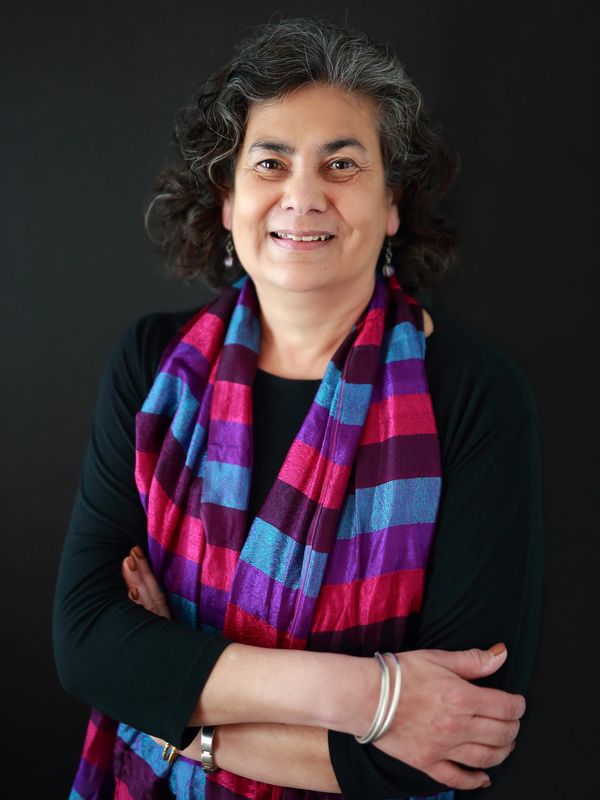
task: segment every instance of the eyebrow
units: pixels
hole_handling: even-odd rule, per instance
[[[357,139],[353,137],[344,137],[322,144],[317,147],[317,151],[319,155],[329,155],[337,151],[346,147],[353,147],[361,150],[366,153],[366,147]],[[267,150],[288,155],[293,155],[296,149],[283,142],[271,140],[258,140],[250,146],[248,153],[257,150]]]

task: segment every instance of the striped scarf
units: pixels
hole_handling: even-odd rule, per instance
[[[153,386],[136,420],[136,481],[147,517],[149,561],[167,596],[172,616],[197,629],[255,646],[317,650],[369,656],[376,650],[401,651],[408,621],[414,621],[421,607],[426,567],[434,532],[441,489],[439,442],[426,377],[422,308],[404,292],[396,278],[377,278],[370,302],[332,357],[308,413],[257,516],[251,521],[247,514],[253,463],[252,390],[261,338],[258,301],[253,283],[246,275],[201,309],[181,330],[163,354]],[[258,800],[323,800],[340,796],[278,787],[245,779],[223,770],[207,776],[196,762],[180,756],[172,766],[161,760],[162,748],[145,734],[122,723],[113,731],[106,718],[93,714],[73,798],[119,797],[129,800],[174,796],[188,800],[236,800],[238,796]],[[99,790],[102,773],[113,770],[103,796]]]

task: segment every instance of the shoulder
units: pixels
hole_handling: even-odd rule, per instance
[[[426,358],[428,377],[433,400],[434,394],[444,401],[461,402],[464,411],[478,412],[493,419],[498,417],[524,413],[532,414],[537,420],[537,408],[532,386],[523,369],[514,358],[488,342],[476,331],[442,313],[433,313],[434,331],[426,340]]]
[[[174,312],[156,312],[144,315],[133,321],[124,331],[114,347],[109,364],[109,372],[122,389],[129,389],[145,398],[154,380],[161,356],[170,342],[188,321],[202,306]]]
[[[447,467],[478,442],[495,440],[500,448],[504,437],[509,440],[517,426],[520,430],[539,428],[537,405],[531,384],[522,367],[509,355],[485,340],[480,334],[442,313],[432,312],[434,331],[426,340],[426,371],[444,462]]]

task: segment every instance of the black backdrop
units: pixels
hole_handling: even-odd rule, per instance
[[[535,388],[542,424],[547,545],[544,613],[536,675],[528,699],[528,714],[506,779],[486,792],[489,798],[569,798],[595,789],[598,745],[598,628],[597,399],[593,388],[599,364],[597,313],[597,95],[600,88],[592,51],[597,27],[593,2],[499,2],[416,0],[341,4],[256,2],[238,7],[177,1],[14,3],[2,13],[2,245],[2,499],[3,677],[2,682],[3,796],[65,798],[83,736],[86,708],[59,688],[51,655],[50,610],[57,563],[90,424],[99,376],[113,343],[128,323],[145,312],[195,306],[208,297],[205,289],[165,281],[143,233],[140,215],[152,178],[168,153],[173,114],[207,72],[229,55],[231,46],[250,25],[267,20],[274,13],[335,16],[393,43],[417,81],[447,137],[462,153],[464,169],[446,207],[463,236],[461,273],[427,298],[433,309],[443,309],[474,328],[521,363]]]

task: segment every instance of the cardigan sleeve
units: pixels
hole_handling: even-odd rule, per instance
[[[186,726],[201,690],[219,656],[231,642],[221,637],[192,630],[183,624],[159,618],[128,600],[119,565],[134,544],[146,547],[146,518],[134,482],[135,442],[135,416],[145,398],[145,387],[157,358],[147,359],[150,348],[151,327],[148,317],[122,335],[102,378],[94,414],[92,434],[86,451],[80,480],[62,554],[56,588],[53,616],[53,644],[59,678],[65,689],[87,704],[118,720],[183,747],[193,738],[194,729]]]

